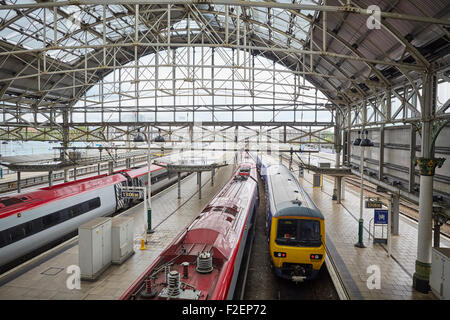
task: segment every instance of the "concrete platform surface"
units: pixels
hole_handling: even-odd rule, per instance
[[[400,214],[399,235],[392,236],[391,249],[391,257],[388,257],[388,249],[386,244],[373,244],[373,236],[369,242],[369,222],[374,216],[373,209],[364,209],[364,234],[363,242],[366,248],[359,248],[354,246],[358,241],[359,199],[359,191],[352,190],[350,186],[345,186],[345,198],[340,205],[332,200],[334,182],[330,179],[323,179],[323,189],[312,187],[312,172],[304,171],[304,177],[300,182],[324,215],[327,235],[327,246],[330,258],[334,261],[340,278],[350,299],[416,300],[431,299],[437,299],[432,293],[424,294],[418,292],[413,289],[413,275],[415,271],[415,263],[417,252],[417,246],[418,226],[416,222]],[[450,242],[441,236],[441,246],[450,247]],[[380,287],[376,288],[375,278],[379,269]]]

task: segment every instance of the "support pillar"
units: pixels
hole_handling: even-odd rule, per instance
[[[391,211],[392,215],[391,220],[392,221],[391,226],[391,234],[394,235],[399,235],[399,213],[400,197],[398,194],[394,194],[391,201],[392,205]]]
[[[211,186],[214,186],[214,180],[215,172],[215,168],[212,168],[211,173]]]
[[[181,199],[181,172],[177,172],[178,178],[177,189],[178,187],[178,199]]]
[[[342,176],[335,176],[334,186],[332,200],[337,200],[338,202],[336,203],[340,203],[341,199],[341,195],[340,194],[341,192]],[[336,157],[335,160],[335,166],[336,168],[340,168],[340,155],[341,147],[342,146],[339,145],[335,146]]]
[[[337,204],[340,204],[342,199],[342,176],[337,176],[335,177],[336,187],[336,198]]]
[[[130,158],[126,158],[126,167],[128,170],[131,166],[131,159]]]
[[[75,166],[73,169],[73,180],[76,181],[77,179],[77,169]]]
[[[346,186],[345,181],[345,177],[343,177],[345,176],[341,177],[341,200],[345,200],[345,187],[346,189],[345,184]]]
[[[289,166],[289,170],[292,170],[293,156],[293,149],[291,146],[290,151]]]
[[[192,150],[193,146],[194,133],[193,130],[193,124],[189,124],[189,138],[191,150]]]
[[[358,224],[358,242],[354,245],[357,247],[361,248],[365,248],[365,246],[363,242],[363,232],[364,228],[363,221],[364,223],[363,214],[363,205],[364,199],[363,192],[364,170],[364,159],[365,147],[360,147],[361,151],[361,162],[360,167],[361,171],[360,173],[361,177],[360,184],[360,216]]]
[[[433,247],[438,248],[440,247],[440,230],[441,226],[445,224],[448,220],[448,219],[446,216],[442,215],[438,212],[434,212],[433,214],[434,226],[434,232],[433,237],[434,235],[433,243]]]
[[[67,148],[69,144],[69,124],[68,126],[69,118],[68,109],[63,109],[62,116],[63,114],[63,121],[62,140],[62,145],[63,149],[61,151],[60,158],[63,163],[67,163]],[[70,177],[69,173],[69,169],[64,169],[64,182],[68,182]]]
[[[432,235],[432,203],[433,181],[433,176],[420,175],[420,182],[419,207],[418,241],[417,252],[417,259],[415,263],[415,272],[413,276],[413,285],[416,290],[423,293],[427,293],[430,289],[429,284],[429,277],[431,269],[431,257]]]
[[[334,139],[335,161],[335,167],[336,169],[340,168],[341,164],[340,163],[340,158],[342,147],[340,124],[341,122],[341,115],[339,111],[340,110],[336,110],[335,122],[334,131]],[[336,200],[338,204],[341,203],[341,192],[342,176],[336,176],[334,181],[335,185],[334,186],[332,200]]]
[[[416,163],[419,167],[420,179],[419,210],[418,232],[417,259],[415,265],[415,272],[413,276],[413,288],[420,292],[426,293],[430,290],[429,281],[431,266],[432,232],[433,189],[433,178],[436,166],[441,167],[446,158],[434,159],[434,139],[433,124],[432,120],[435,112],[437,87],[437,81],[435,72],[431,69],[423,75],[422,119],[421,142],[421,157],[416,159]]]
[[[102,174],[101,173],[101,163],[98,163],[97,166],[98,175]]]
[[[434,229],[433,238],[434,236],[433,243],[433,247],[435,248],[439,248],[440,246],[440,226],[441,228],[442,224],[440,224],[438,219],[434,219]]]
[[[414,162],[416,155],[416,130],[415,126],[411,123],[410,130],[410,160],[408,176],[409,176],[408,181],[408,191],[412,193],[413,191],[414,193],[415,181],[415,162]]]
[[[147,234],[151,234],[154,233],[154,229],[152,227],[152,204],[151,200],[152,194],[152,190],[151,167],[151,143],[152,139],[151,134],[151,127],[152,126],[148,125],[148,131],[146,136],[147,144],[147,192],[146,190],[147,196],[148,194],[146,201],[147,199],[148,204],[147,205]],[[134,164],[134,156],[133,158],[133,166]]]
[[[49,171],[48,179],[49,185],[49,187],[53,186],[53,171]]]
[[[114,170],[114,168],[113,161],[109,161],[108,164],[108,174],[112,174]]]
[[[384,169],[384,147],[385,135],[385,131],[384,124],[382,124],[380,128],[380,133],[379,152],[379,170],[378,175],[379,173],[378,179],[381,181],[383,181]]]
[[[201,172],[200,170],[197,174],[198,191],[198,198],[201,199],[201,191],[202,187],[201,182]]]
[[[346,148],[347,152],[346,157],[346,164],[349,168],[351,165],[351,108],[349,104],[347,107],[347,139],[346,143],[347,147]]]
[[[21,191],[21,172],[19,171],[17,171],[17,193],[20,193]]]

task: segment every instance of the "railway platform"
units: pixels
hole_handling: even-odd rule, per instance
[[[196,175],[191,175],[182,180],[181,198],[177,200],[178,186],[174,185],[152,197],[152,226],[155,232],[147,236],[147,250],[140,250],[140,237],[135,238],[135,253],[121,265],[111,265],[95,282],[81,281],[81,289],[68,289],[67,282],[70,275],[66,272],[69,266],[78,264],[78,236],[0,276],[0,300],[42,299],[47,300],[109,300],[118,299],[171,241],[200,211],[208,202],[223,186],[231,176],[234,166],[230,164],[217,170],[213,186],[210,182],[210,172],[205,172],[202,187],[203,198],[199,199],[195,196],[198,192]],[[144,224],[144,218],[141,207],[137,206],[123,213],[123,215],[130,215],[135,217],[134,226],[138,228]]]
[[[417,252],[417,245],[418,227],[417,222],[404,216],[400,215],[399,235],[393,235],[391,245],[391,257],[388,257],[388,249],[386,244],[373,244],[373,236],[369,242],[369,223],[373,216],[373,209],[364,209],[364,244],[366,248],[354,247],[358,240],[359,200],[359,191],[354,191],[349,187],[345,188],[345,198],[340,205],[332,200],[333,188],[334,184],[331,180],[323,179],[323,188],[312,188],[312,174],[305,171],[304,177],[299,180],[325,217],[327,236],[327,253],[331,261],[327,265],[328,269],[334,265],[335,273],[329,272],[336,286],[340,288],[340,299],[361,300],[430,300],[438,299],[430,292],[424,295],[413,289],[413,277]],[[441,237],[441,247],[449,247],[450,243],[448,239]],[[379,287],[376,286],[377,269],[379,272]]]

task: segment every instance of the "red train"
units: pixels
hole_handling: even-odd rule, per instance
[[[109,175],[105,174],[60,184],[50,187],[44,187],[30,192],[22,193],[11,196],[0,197],[0,266],[3,271],[5,265],[9,264],[33,251],[77,230],[80,225],[94,218],[112,214],[131,205],[130,200],[122,199],[118,188],[122,186],[143,186],[147,184],[148,172],[147,166],[141,168],[122,170]],[[152,193],[167,186],[169,179],[165,179],[168,175],[167,170],[161,166],[151,165]]]
[[[256,162],[245,153],[243,161],[239,164],[231,179],[202,211],[168,246],[120,298],[121,300],[138,299],[218,300],[232,299],[236,290],[240,268],[243,260],[247,241],[258,201]]]

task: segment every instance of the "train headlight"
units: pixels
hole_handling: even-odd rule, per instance
[[[320,254],[311,254],[310,257],[311,260],[320,260],[322,259],[322,255]]]
[[[286,256],[287,256],[285,252],[274,252],[274,256],[278,258],[286,258]]]

